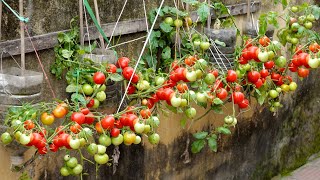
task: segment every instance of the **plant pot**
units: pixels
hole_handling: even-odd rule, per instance
[[[214,41],[217,39],[218,40],[225,43],[227,45],[224,47],[235,47],[236,43],[236,39],[237,31],[235,28],[219,29],[211,29],[205,28],[204,31],[207,36]]]
[[[97,48],[92,51],[92,54],[85,54],[84,53],[83,58],[87,58],[92,60],[97,63],[106,63],[106,62],[115,64],[117,60],[117,57],[115,55],[113,50],[106,50],[102,48]]]
[[[38,94],[26,95],[16,95],[0,94],[1,104],[4,105],[21,105],[25,103],[36,103],[40,101],[41,99],[41,93],[36,93]]]
[[[43,75],[42,73],[29,70],[25,70],[24,74],[22,74],[21,69],[15,67],[12,67],[4,69],[0,72],[0,93],[6,94],[21,95],[31,95],[36,94],[41,92],[42,87]]]
[[[251,38],[254,38],[258,36],[256,28],[255,28],[253,23],[249,22],[247,22],[243,30],[243,34],[245,34]],[[273,39],[274,29],[268,26],[268,28],[266,32],[266,36],[270,38],[271,40]]]

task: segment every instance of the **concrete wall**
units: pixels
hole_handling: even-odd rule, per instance
[[[284,108],[274,115],[269,112],[266,108],[254,105],[251,110],[239,118],[239,124],[231,136],[223,137],[218,153],[211,153],[206,147],[201,153],[194,155],[190,153],[190,163],[185,164],[181,156],[185,150],[188,137],[192,140],[191,132],[208,129],[212,126],[222,125],[223,115],[210,114],[200,121],[188,132],[180,128],[178,115],[171,114],[167,117],[161,114],[161,124],[158,131],[161,137],[161,143],[157,146],[152,146],[146,142],[142,145],[120,146],[121,155],[117,172],[112,176],[112,167],[101,167],[99,177],[103,179],[207,179],[266,179],[292,168],[303,161],[309,155],[320,150],[319,127],[320,127],[317,104],[320,98],[317,92],[320,83],[317,77],[320,75],[318,71],[312,72],[310,77],[299,83],[301,88],[296,94],[287,95],[284,99]],[[33,18],[30,25],[31,34],[36,35],[68,28],[69,20],[77,14],[77,3],[73,1],[38,1],[25,1],[27,13]],[[49,153],[49,156],[38,158],[33,166],[28,166],[27,171],[36,179],[63,179],[59,175],[59,168],[62,163],[63,152],[58,154]],[[99,1],[102,23],[115,22],[124,1],[118,0]],[[44,50],[39,53],[55,91],[62,99],[67,97],[65,90],[66,84],[56,80],[49,72],[50,63],[54,60],[54,50]],[[18,38],[18,22],[5,8],[2,27],[4,40]],[[9,158],[10,152],[0,145],[0,172],[3,179],[9,180],[18,178],[20,174],[11,172],[9,168]],[[122,20],[140,18],[144,17],[142,4],[134,0],[128,0],[128,9],[124,13]],[[142,41],[137,42],[117,48],[121,55],[136,57],[142,46]],[[34,53],[28,53],[26,69],[41,71]],[[45,82],[42,100],[51,100],[50,92]],[[122,41],[142,36],[144,32],[121,37]],[[271,7],[269,1],[263,0],[262,12],[268,11]],[[239,16],[236,21],[238,27],[243,27],[245,20],[245,16]],[[149,9],[158,5],[160,1],[146,0]],[[92,175],[84,179],[95,179],[94,167],[85,168]],[[6,66],[13,66],[14,62],[9,58],[3,60]],[[32,149],[24,155],[26,160],[33,154]],[[10,3],[16,10],[18,3]],[[107,153],[111,156],[113,149],[109,148]],[[230,103],[226,109],[232,109]],[[232,113],[225,109],[225,114]],[[309,96],[303,96],[306,91]],[[204,111],[199,108],[199,114]],[[235,3],[233,0],[227,3]],[[15,57],[18,61],[20,57]]]

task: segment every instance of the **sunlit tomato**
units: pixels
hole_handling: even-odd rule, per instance
[[[67,113],[68,112],[66,108],[60,105],[58,105],[52,112],[53,115],[57,118],[63,118]]]
[[[163,90],[163,94],[164,100],[169,101],[170,101],[171,95],[172,94],[175,92],[170,88],[167,88]]]
[[[38,147],[38,145],[42,139],[42,136],[38,133],[32,133],[30,137],[32,137],[29,139],[31,139],[29,143],[28,142],[27,146],[33,146]]]
[[[306,66],[304,67],[310,68],[310,67],[307,62],[307,58],[309,58],[309,54],[307,53],[303,53],[305,52],[301,53],[298,55],[298,60],[300,64]]]
[[[47,133],[47,130],[43,127],[42,126],[38,133],[43,137],[45,137]]]
[[[38,153],[42,155],[47,154],[47,148],[45,147],[40,148],[38,149]]]
[[[106,68],[106,71],[110,73],[116,73],[117,69],[117,67],[113,64],[108,64]]]
[[[75,125],[70,126],[70,131],[76,134],[80,132],[82,128],[78,123],[73,124]]]
[[[186,83],[181,83],[177,85],[177,88],[180,93],[183,93],[187,91],[188,89],[188,87]]]
[[[82,114],[86,115],[91,111],[87,108],[81,108],[80,111]]]
[[[64,126],[60,126],[56,128],[55,133],[56,131],[58,135],[59,133],[59,135],[65,132],[64,131],[63,128],[64,130]]]
[[[116,128],[121,129],[123,128],[123,126],[120,120],[116,120],[114,124]]]
[[[170,73],[170,77],[169,75],[170,80],[175,81],[173,82],[178,82],[180,79],[179,80],[178,75],[177,77],[175,71],[173,71]]]
[[[151,112],[150,109],[142,109],[140,112],[141,117],[145,119],[147,119],[151,116]]]
[[[269,45],[271,40],[266,36],[265,36],[259,39],[260,46],[261,44],[264,48],[265,47]]]
[[[137,83],[139,80],[139,76],[136,74],[134,74],[132,79],[132,83]],[[129,79],[128,78],[128,80],[129,80]]]
[[[264,78],[268,76],[269,75],[269,71],[265,69],[262,69],[260,72],[261,77]]]
[[[128,80],[130,80],[131,77],[134,71],[135,70],[131,67],[125,67],[122,72],[123,77]]]
[[[112,116],[109,115],[107,116],[101,120],[101,124],[104,129],[111,130],[114,126],[115,118]]]
[[[97,132],[101,134],[102,132],[103,134],[103,129],[100,123],[101,122],[97,122],[95,125],[95,128]]]
[[[244,109],[248,107],[249,105],[249,100],[248,99],[244,99],[242,102],[238,103],[238,105],[240,109]]]
[[[247,61],[251,60],[248,52],[249,52],[248,49],[249,48],[244,48],[242,51],[242,56],[240,57],[242,57]]]
[[[128,126],[128,117],[127,119],[128,115],[129,114],[124,114],[120,116],[119,120],[123,126]]]
[[[163,92],[164,92],[164,88],[159,88],[156,92],[156,94],[159,99],[160,100],[164,100],[165,98]]]
[[[186,82],[188,81],[186,78],[187,69],[182,67],[180,67],[175,70],[176,76],[178,79],[183,81]]]
[[[130,84],[128,88],[127,94],[134,94],[136,90],[135,86],[132,84]]]
[[[283,76],[280,76],[280,77],[276,83],[277,86],[280,86],[285,83],[283,81]]]
[[[299,68],[298,71],[298,76],[302,77],[303,78],[307,77],[309,74],[309,69],[301,68]]]
[[[222,81],[218,79],[219,80],[216,80],[214,84],[213,89],[210,90],[212,91],[216,91],[218,89],[223,87],[223,82]]]
[[[241,92],[233,92],[232,95],[233,102],[234,104],[238,104],[244,100],[244,94]]]
[[[253,83],[257,82],[260,77],[260,73],[256,71],[250,71],[248,74],[248,81],[252,83]]]
[[[263,85],[263,81],[260,79],[259,79],[254,83],[257,89],[258,89]]]
[[[303,46],[301,45],[297,45],[295,49],[295,54],[297,54],[297,55],[303,52]]]
[[[153,103],[157,103],[159,100],[158,96],[156,95],[158,94],[152,94],[150,99]]]
[[[223,100],[227,98],[228,94],[229,93],[225,90],[227,89],[221,88],[216,91],[216,95],[219,99]]]
[[[50,144],[49,147],[50,151],[55,152],[57,152],[59,149],[59,147],[54,144]]]
[[[235,71],[233,70],[228,70],[226,79],[228,83],[229,82],[235,82],[237,79],[237,75]]]
[[[112,132],[110,133],[112,137],[118,137],[120,133],[120,130],[118,128],[114,128],[110,131]]]
[[[118,67],[122,68],[123,69],[127,67],[128,67],[130,60],[129,58],[125,57],[120,57],[117,62]]]
[[[133,123],[137,118],[138,120],[138,116],[134,114],[128,114],[127,117],[127,126],[130,126],[130,128],[133,128],[134,123],[133,125]]]
[[[190,66],[194,65],[196,60],[193,56],[190,56],[184,59],[186,60],[184,61],[186,65]]]
[[[40,118],[41,122],[45,125],[50,125],[54,123],[55,118],[53,114],[49,114],[45,112],[46,113],[42,113]]]
[[[24,128],[28,130],[33,129],[35,126],[34,122],[31,120],[26,120],[24,123]]]
[[[269,62],[265,62],[264,65],[266,69],[272,69],[273,68],[275,63],[273,62],[275,61],[267,61]]]
[[[100,72],[96,72],[95,74],[94,72],[93,79],[94,83],[97,84],[104,84],[106,79],[105,75],[103,74],[105,73]]]
[[[154,100],[148,99],[147,103],[147,107],[150,109],[152,109],[155,103],[155,102],[152,101]]]
[[[82,125],[85,121],[85,115],[80,112],[73,112],[71,116],[71,120],[78,123],[80,125]]]
[[[63,133],[58,136],[59,142],[60,143],[58,143],[60,147],[65,146],[69,146],[68,141],[68,139],[70,135],[66,133]]]

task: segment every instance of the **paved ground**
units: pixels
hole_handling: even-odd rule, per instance
[[[308,163],[292,172],[289,176],[284,177],[280,177],[278,176],[271,179],[273,180],[320,180],[320,157],[309,162]]]

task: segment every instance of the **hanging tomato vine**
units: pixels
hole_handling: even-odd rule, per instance
[[[160,29],[151,32],[150,44],[138,66],[136,72],[133,67],[136,62],[132,58],[120,57],[116,64],[104,63],[97,63],[90,59],[80,57],[85,53],[89,53],[94,49],[95,45],[84,47],[78,46],[78,28],[71,23],[71,32],[58,34],[58,44],[54,49],[57,58],[51,67],[51,71],[59,80],[66,71],[67,88],[66,92],[71,94],[70,100],[29,104],[18,107],[13,107],[8,110],[4,124],[10,128],[0,136],[3,144],[8,144],[15,140],[23,146],[36,147],[38,154],[47,154],[48,150],[55,152],[66,148],[65,164],[60,170],[62,176],[83,175],[83,160],[93,164],[92,160],[85,158],[80,151],[85,148],[98,165],[108,164],[109,160],[106,150],[108,146],[139,144],[145,135],[151,144],[159,144],[160,138],[156,131],[161,121],[158,116],[165,107],[174,113],[179,113],[183,117],[180,121],[182,128],[190,129],[193,124],[212,111],[222,114],[225,103],[233,103],[233,109],[232,114],[227,114],[224,119],[224,125],[212,129],[208,132],[204,131],[193,134],[195,140],[191,146],[191,151],[198,154],[207,144],[212,151],[217,152],[219,139],[222,134],[227,135],[231,134],[231,130],[237,123],[236,106],[242,111],[248,109],[250,105],[249,98],[254,96],[259,104],[267,104],[273,113],[282,106],[279,98],[288,92],[296,90],[298,84],[292,80],[292,72],[296,72],[301,79],[308,76],[310,69],[320,66],[319,49],[320,35],[312,30],[313,23],[319,19],[320,10],[318,6],[305,4],[298,6],[286,7],[288,13],[283,15],[273,12],[261,15],[259,19],[259,32],[257,37],[251,38],[243,36],[243,45],[237,47],[234,56],[234,67],[226,71],[218,66],[215,61],[210,60],[210,46],[215,45],[223,46],[225,44],[216,39],[211,39],[204,34],[204,26],[212,7],[218,16],[230,15],[228,9],[221,3],[215,3],[209,4],[192,0],[184,0],[196,9],[199,20],[195,22],[190,18],[190,14],[182,9],[165,6],[160,11],[161,18]],[[125,94],[131,105],[116,113],[106,115],[94,109],[99,107],[100,102],[106,101],[106,82],[110,81],[124,81],[129,90]],[[272,40],[265,35],[268,25],[279,27],[278,18],[285,21],[285,27],[279,30],[277,35],[280,42]],[[235,22],[231,15],[226,18],[221,18],[222,26],[229,26]],[[197,114],[197,105],[208,110],[202,115]],[[157,10],[152,10],[149,15],[149,20],[153,23]],[[79,151],[79,158],[68,155],[71,150]]]

